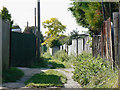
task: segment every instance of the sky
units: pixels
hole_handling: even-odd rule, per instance
[[[82,27],[77,25],[75,19],[72,15],[70,11],[68,11],[68,9],[70,6],[71,1],[69,0],[40,0],[40,6],[41,10],[40,8],[41,16],[41,29],[40,29],[45,36],[44,32],[48,30],[46,29],[44,29],[42,25],[42,22],[46,20],[50,20],[50,18],[58,18],[58,19],[62,24],[67,26],[66,31],[64,34],[67,35],[72,31],[77,29],[78,31],[79,29],[79,33],[82,33],[82,31],[87,31],[88,29]],[[11,15],[13,20],[14,20],[14,24],[18,24],[22,29],[23,32],[24,29],[27,25],[27,21],[29,22],[29,26],[33,26],[35,25],[34,22],[35,24],[34,17],[34,10],[35,6],[37,9],[37,0],[0,0],[0,8],[1,10],[3,6],[7,7],[7,8],[9,11]]]

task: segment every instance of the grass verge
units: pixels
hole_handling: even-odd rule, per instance
[[[3,71],[2,76],[2,82],[4,83],[11,82],[15,82],[15,81],[20,79],[24,74],[25,73],[21,70],[14,67],[9,68],[11,69],[5,70]]]
[[[46,87],[50,87],[54,86],[59,87],[63,87],[64,83],[66,83],[67,79],[67,77],[63,74],[57,71],[52,70],[48,70],[48,71],[40,73],[41,74],[36,74],[33,76],[27,81],[25,83],[27,87],[35,88],[39,88],[44,87],[45,88]]]

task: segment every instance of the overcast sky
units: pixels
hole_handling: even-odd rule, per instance
[[[72,15],[70,11],[68,11],[68,7],[70,7],[70,2],[72,1],[68,0],[40,0],[41,6],[41,23],[46,20],[49,20],[51,18],[58,18],[58,19],[62,24],[67,26],[67,28],[65,34],[67,34],[71,32],[71,31],[76,29],[77,27],[79,31],[88,30],[84,28],[81,28],[83,27],[77,25],[75,19]],[[1,10],[3,6],[7,7],[7,8],[11,14],[12,16],[13,21],[14,19],[14,24],[17,24],[22,28],[22,32],[27,24],[27,20],[29,22],[29,26],[34,26],[34,8],[37,7],[37,0],[0,0],[0,8]],[[41,30],[44,35],[44,32],[48,29],[44,29],[41,24]]]

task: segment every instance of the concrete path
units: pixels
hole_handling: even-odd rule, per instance
[[[41,68],[41,69],[26,68],[18,67],[18,69],[20,69],[24,72],[24,76],[19,80],[15,82],[11,83],[12,82],[3,84],[3,86],[2,87],[11,89],[26,88],[24,82],[29,79],[29,78],[35,74],[42,72],[44,72],[50,69]],[[72,79],[72,78],[73,73],[71,72],[75,70],[72,68],[68,68],[70,69],[54,69],[52,70],[56,70],[60,72],[61,72],[67,76],[67,80],[68,79],[66,84],[64,84],[64,88],[81,88],[81,86],[76,82]]]
[[[65,88],[82,88],[79,83],[75,81],[72,79],[73,73],[71,73],[75,70],[72,68],[68,68],[70,69],[54,69],[66,75],[67,77],[67,83],[65,84],[64,85]]]

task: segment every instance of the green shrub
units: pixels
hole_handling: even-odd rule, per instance
[[[97,58],[92,57],[92,54],[83,52],[83,53],[78,56],[74,62],[75,70],[73,73],[74,73],[73,78],[73,79],[79,83],[83,86],[88,85],[86,84],[90,83],[90,80],[95,76],[96,76],[97,73],[102,73],[108,70],[109,69],[111,69],[111,67],[107,65],[109,64],[110,64],[110,63],[106,61],[99,57]]]
[[[66,63],[69,59],[68,55],[67,54],[65,51],[58,51],[54,54],[53,59],[54,59],[58,60],[62,62],[66,61]]]
[[[116,88],[117,87],[116,82],[118,81],[118,72],[114,72],[113,70],[110,69],[105,70],[104,72],[101,73],[98,73],[94,77],[92,77],[90,83],[88,83],[88,85],[85,86],[86,88]],[[115,85],[116,85],[116,86]],[[115,86],[115,87],[114,86]]]
[[[20,79],[24,74],[25,73],[21,70],[14,67],[11,68],[7,70],[4,70],[2,74],[2,82],[4,83],[11,82],[15,82],[15,81]]]
[[[48,42],[48,46],[51,48],[54,47],[62,45],[61,44],[60,40],[56,37],[56,38],[49,39],[51,40]]]
[[[43,55],[44,59],[45,58],[51,59],[52,55],[48,52],[45,52]]]
[[[28,67],[30,68],[48,68],[48,62],[49,58],[45,58],[41,56],[38,61],[38,59],[37,59],[33,62],[35,63],[31,63],[33,64]]]

